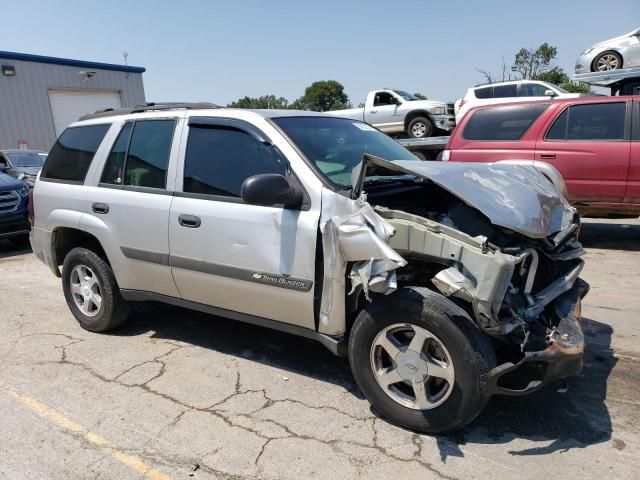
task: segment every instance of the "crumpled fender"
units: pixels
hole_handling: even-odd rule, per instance
[[[319,316],[319,332],[329,335],[342,335],[345,331],[345,278],[347,263],[353,263],[349,273],[352,286],[352,292],[361,285],[367,299],[370,291],[386,294],[393,292],[397,287],[395,270],[408,264],[389,244],[389,239],[395,232],[394,228],[374,211],[363,194],[358,200],[349,199],[328,190],[322,190],[322,212],[320,220],[320,230],[322,235],[324,268],[323,288]]]

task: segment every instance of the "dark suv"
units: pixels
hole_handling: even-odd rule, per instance
[[[3,170],[0,166],[0,239],[9,239],[16,243],[23,243],[27,241],[29,232],[28,213],[27,208],[29,189],[25,183],[10,176],[3,173]]]

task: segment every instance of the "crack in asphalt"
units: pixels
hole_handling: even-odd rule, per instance
[[[161,430],[164,431],[177,425],[186,413],[196,411],[212,415],[224,421],[228,426],[246,431],[265,440],[253,463],[261,469],[260,463],[267,447],[272,441],[289,438],[317,441],[330,447],[334,452],[344,456],[355,466],[353,457],[339,447],[341,443],[372,449],[392,460],[404,463],[417,463],[440,478],[448,480],[458,480],[436,469],[432,464],[421,459],[421,438],[415,433],[412,440],[419,448],[412,459],[398,457],[377,443],[377,431],[375,424],[377,417],[359,417],[331,406],[313,406],[296,399],[273,399],[268,396],[265,389],[242,389],[241,374],[237,370],[234,393],[205,408],[190,405],[172,396],[150,388],[149,383],[161,377],[166,371],[166,357],[183,348],[196,348],[191,345],[179,345],[169,342],[174,348],[152,359],[132,365],[113,378],[107,377],[86,364],[69,360],[66,351],[68,347],[87,340],[60,334],[35,333],[21,337],[43,335],[59,335],[72,341],[70,343],[54,347],[62,350],[61,360],[55,361],[31,362],[32,365],[47,365],[54,364],[67,365],[82,369],[98,380],[107,383],[114,383],[125,388],[141,389],[148,393],[164,399],[185,409]],[[356,422],[370,423],[373,430],[373,445],[361,442],[336,439],[327,440],[294,432],[290,427],[275,420],[256,417],[253,415],[277,403],[287,403],[299,405],[312,410],[332,411],[345,416]],[[216,408],[235,397],[247,393],[261,393],[266,401],[264,405],[248,413],[223,413],[224,411]],[[161,365],[160,371],[142,384],[128,384],[118,380],[125,374],[137,368],[149,363],[157,363]],[[270,437],[253,428],[232,421],[233,416],[242,417],[258,422],[267,422],[281,428],[288,436]],[[221,472],[199,460],[199,464],[210,473],[230,479],[257,478],[255,477],[229,476],[229,473]],[[192,465],[195,460],[191,458],[188,462],[182,461],[183,465]],[[144,452],[134,452],[141,456],[145,456]],[[213,454],[209,452],[201,457]]]

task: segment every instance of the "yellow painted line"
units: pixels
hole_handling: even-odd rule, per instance
[[[85,440],[102,450],[116,460],[130,468],[139,474],[143,475],[150,480],[171,480],[171,477],[155,469],[143,462],[140,458],[126,453],[110,445],[106,439],[94,433],[41,402],[17,391],[15,389],[0,382],[0,388],[19,402],[24,405],[37,414],[51,421],[64,430],[74,434],[82,436]]]

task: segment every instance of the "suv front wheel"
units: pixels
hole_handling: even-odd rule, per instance
[[[427,433],[438,433],[460,429],[472,421],[485,406],[490,397],[484,389],[484,379],[487,372],[495,366],[495,354],[490,340],[477,329],[465,311],[441,295],[425,288],[413,287],[401,289],[391,295],[379,298],[361,312],[356,319],[349,339],[349,358],[354,377],[366,397],[379,412],[392,421],[414,430]]]
[[[70,309],[82,328],[94,332],[103,332],[115,328],[126,321],[129,311],[129,305],[121,296],[112,270],[107,262],[91,250],[80,247],[71,250],[66,256],[63,264],[62,279],[65,298]]]

